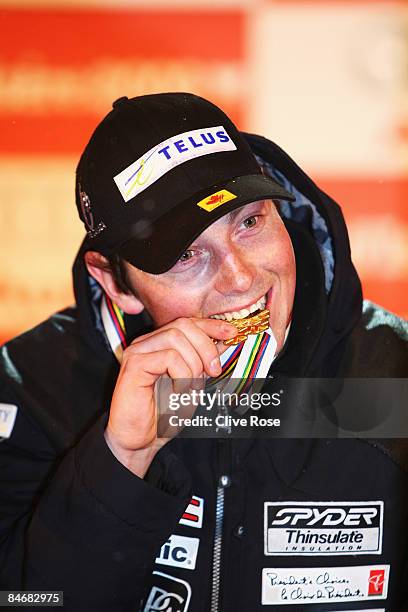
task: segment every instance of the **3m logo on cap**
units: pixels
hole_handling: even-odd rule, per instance
[[[12,432],[14,425],[18,409],[16,405],[8,404],[4,403],[0,403],[0,438],[9,438]]]
[[[198,202],[197,205],[202,208],[208,212],[210,212],[221,205],[231,200],[236,198],[237,196],[228,191],[224,189],[217,192]]]
[[[188,161],[208,154],[226,151],[236,150],[236,146],[222,125],[206,128],[193,130],[176,135],[158,144],[113,178],[125,202],[129,201],[175,167]]]
[[[179,524],[192,527],[198,528],[202,528],[203,519],[204,499],[196,496],[193,496],[185,511],[180,519]]]

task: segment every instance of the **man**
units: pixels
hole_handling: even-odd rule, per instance
[[[89,141],[77,169],[76,201],[87,232],[73,269],[77,306],[57,314],[38,327],[3,347],[1,356],[3,417],[8,424],[1,447],[1,576],[3,589],[63,590],[67,610],[253,611],[271,609],[316,610],[407,610],[406,450],[402,441],[240,438],[198,439],[159,436],[157,429],[157,389],[167,375],[178,392],[241,376],[273,380],[288,377],[406,377],[406,328],[398,318],[366,302],[362,311],[361,285],[351,262],[347,234],[339,208],[277,146],[259,137],[242,135],[219,108],[192,94],[160,94],[116,101]],[[266,308],[269,312],[268,328],[227,349],[225,343],[239,335],[231,322]]]

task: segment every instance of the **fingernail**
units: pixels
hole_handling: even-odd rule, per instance
[[[216,374],[220,373],[221,369],[220,361],[218,357],[211,362],[210,367],[211,371],[215,374]]]
[[[231,324],[225,324],[223,327],[223,332],[230,334],[236,335],[238,332],[238,331],[235,326],[234,326]]]

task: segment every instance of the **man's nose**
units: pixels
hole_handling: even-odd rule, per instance
[[[225,254],[219,265],[216,288],[219,292],[224,294],[241,293],[247,292],[251,287],[256,274],[256,270],[253,265],[248,259],[244,252],[234,249]]]

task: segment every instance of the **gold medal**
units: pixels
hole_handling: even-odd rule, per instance
[[[225,340],[224,343],[227,346],[236,345],[246,340],[249,335],[261,333],[269,328],[269,309],[265,309],[260,312],[242,319],[234,319],[228,322],[238,329],[238,334],[233,338]]]

